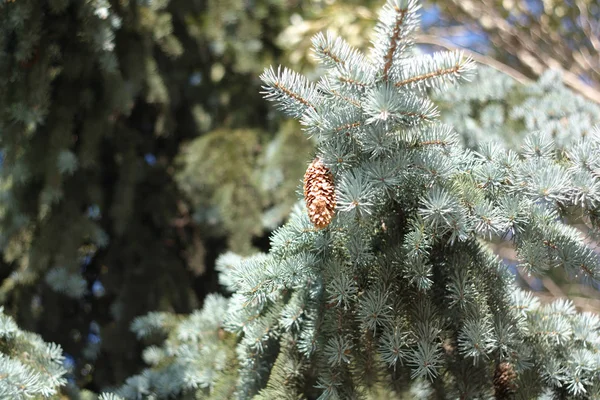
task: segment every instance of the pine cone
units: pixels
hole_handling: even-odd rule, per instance
[[[331,221],[334,215],[336,202],[333,176],[329,170],[322,162],[319,157],[315,159],[308,167],[304,176],[304,195],[309,217],[312,223],[319,229],[325,228]]]
[[[512,399],[515,392],[517,388],[515,381],[517,376],[515,372],[512,364],[508,362],[503,362],[498,364],[495,371],[494,376],[493,382],[495,390],[495,398],[498,400]]]

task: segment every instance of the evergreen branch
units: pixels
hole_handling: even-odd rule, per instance
[[[18,399],[25,399],[33,397],[49,397],[57,394],[61,386],[65,386],[67,382],[64,376],[67,372],[63,367],[62,363],[64,358],[61,347],[52,343],[45,343],[39,335],[20,330],[12,318],[4,314],[3,307],[0,307],[0,395],[5,398]]]
[[[350,123],[338,126],[334,128],[334,131],[339,132],[344,131],[348,131],[354,128],[360,127],[363,124],[362,121],[358,121],[356,122]]]
[[[408,9],[404,8],[401,9],[396,6],[395,5],[394,10],[396,13],[396,20],[394,25],[392,29],[392,34],[390,38],[391,45],[389,47],[384,57],[383,76],[383,80],[386,81],[388,80],[388,75],[389,71],[392,67],[393,63],[393,57],[399,42],[401,32],[401,28]]]
[[[339,89],[335,88],[331,81],[331,79],[327,77],[323,77],[318,83],[318,88],[325,94],[331,94],[335,98],[341,101],[342,104],[349,104],[357,108],[362,108],[360,101],[342,93]]]
[[[309,83],[304,76],[303,76],[284,67],[283,72],[280,66],[276,72],[271,68],[266,69],[260,77],[267,86],[263,86],[264,91],[262,92],[267,100],[276,102],[278,108],[293,117],[300,118],[308,109],[315,110],[317,98],[317,91],[313,84]]]
[[[336,79],[343,83],[344,83],[365,88],[369,86],[371,85],[368,83],[362,82],[349,77],[343,76],[337,76]]]
[[[357,50],[353,48],[340,37],[334,37],[331,32],[327,32],[326,36],[321,33],[314,36],[312,42],[315,53],[318,60],[328,71],[327,77],[332,78],[335,82],[340,83],[342,87],[347,86],[362,89],[371,85],[373,81],[374,73],[373,68],[365,57]]]
[[[332,89],[331,92],[333,95],[338,97],[342,100],[358,108],[360,108],[362,107],[360,102],[345,96],[335,90]]]
[[[445,75],[449,75],[458,73],[461,67],[459,64],[452,67],[444,69],[439,69],[435,71],[421,75],[415,76],[401,81],[394,84],[396,87],[400,87],[420,82],[436,77],[440,77]]]
[[[527,84],[531,83],[531,79],[506,64],[500,62],[491,57],[464,48],[458,47],[449,41],[442,38],[431,36],[433,35],[419,34],[416,39],[417,43],[434,45],[455,52],[462,52],[478,63],[485,65],[503,73],[511,77],[516,81],[522,84]]]
[[[356,130],[360,128],[364,123],[364,116],[360,109],[351,106],[351,109],[346,109],[346,112],[334,115],[326,118],[321,114],[315,111],[310,111],[305,114],[300,122],[306,127],[305,129],[308,134],[317,136],[321,142],[332,140],[340,136],[340,132],[344,132],[346,137],[351,137]],[[337,109],[336,104],[332,104],[330,107],[324,106],[325,110],[330,109]]]
[[[363,110],[370,118],[367,119],[367,123],[375,123],[390,120],[404,125],[411,126],[417,125],[422,122],[430,121],[438,116],[438,111],[434,104],[427,98],[423,98],[413,95],[408,95],[400,97],[396,95],[396,89],[390,85],[386,84],[366,92],[367,97],[363,104]]]
[[[437,139],[439,140],[435,140],[423,141],[418,143],[413,147],[422,147],[435,145],[436,146],[441,146],[445,147],[449,145],[449,142],[441,140]]]
[[[474,151],[464,149],[451,127],[432,123],[438,113],[426,89],[457,82],[473,65],[459,53],[411,58],[409,50],[417,6],[414,0],[389,0],[380,15],[371,63],[334,36],[315,36],[314,45],[327,74],[316,87],[296,73],[269,70],[263,74],[267,99],[278,101],[280,108],[300,119],[307,133],[318,137],[316,152],[332,177],[319,183],[335,194],[337,216],[323,230],[308,208],[296,207],[285,226],[273,233],[270,252],[243,259],[224,259],[218,264],[232,298],[216,304],[205,304],[196,324],[181,323],[176,338],[186,341],[184,348],[164,347],[176,362],[200,368],[201,356],[218,359],[216,351],[223,350],[211,329],[222,326],[236,343],[235,396],[241,399],[278,397],[355,398],[366,395],[380,375],[399,383],[397,395],[413,397],[424,386],[440,397],[458,394],[466,398],[483,398],[508,392],[517,377],[533,399],[540,396],[544,386],[559,388],[563,397],[584,395],[600,383],[597,355],[600,351],[599,319],[579,315],[572,304],[564,301],[541,307],[538,297],[517,290],[510,270],[481,239],[512,237],[523,265],[538,273],[557,266],[577,275],[600,271],[597,255],[563,219],[569,206],[590,212],[600,201],[594,188],[599,163],[596,143],[573,148],[556,146],[551,135],[531,135],[517,154],[499,143],[483,144]],[[480,95],[485,98],[512,85],[502,80],[464,94],[463,108]],[[192,384],[214,386],[210,372],[222,373],[215,363],[207,374],[184,375]],[[506,115],[501,108],[486,109],[488,121],[502,125]],[[151,348],[144,356],[158,368],[165,362],[161,352]],[[136,378],[150,387],[151,375]],[[364,86],[341,83],[345,79],[361,82]],[[201,398],[207,391],[188,393]]]
[[[415,87],[422,91],[430,87],[437,89],[441,89],[448,84],[455,84],[459,79],[468,80],[469,74],[474,68],[474,63],[470,57],[464,57],[463,52],[454,52],[452,53],[444,52],[416,57],[398,67],[394,72],[394,78],[399,81],[394,84],[397,88],[408,86]]]
[[[283,83],[277,82],[274,85],[274,86],[286,95],[291,98],[301,103],[307,107],[314,109],[315,107],[305,98],[296,93],[293,92],[282,84]]]
[[[374,62],[378,67],[382,80],[386,82],[394,65],[399,63],[399,59],[404,51],[406,46],[410,44],[413,31],[417,28],[418,22],[416,14],[420,6],[416,0],[388,0],[381,11],[377,25],[375,29],[376,37],[374,41],[373,56]]]
[[[437,125],[430,128],[422,130],[417,129],[408,133],[407,139],[410,148],[423,148],[431,146],[449,147],[458,144],[459,140],[458,136],[450,126],[446,125]]]
[[[350,63],[358,65],[364,64],[365,60],[363,55],[357,50],[353,48],[344,40],[340,37],[334,37],[334,34],[329,30],[326,35],[320,32],[313,37],[312,42],[314,51],[319,62],[325,67],[329,69],[336,68],[348,68]]]

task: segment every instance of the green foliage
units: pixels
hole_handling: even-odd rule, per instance
[[[194,208],[196,212],[194,216],[195,221],[207,227],[207,231],[217,234],[216,227],[223,227],[228,234],[229,246],[237,252],[248,253],[251,248],[251,237],[261,233],[260,217],[263,206],[256,185],[255,168],[257,161],[259,132],[255,130],[217,130],[204,135],[196,140],[187,147],[184,154],[185,164],[179,175],[179,184],[191,199],[195,201]],[[197,177],[201,171],[208,171],[204,177]],[[219,148],[218,153],[213,150]]]
[[[574,314],[572,305],[562,300],[540,309],[529,295],[517,291],[507,268],[479,239],[511,236],[522,264],[534,274],[555,266],[596,281],[600,266],[597,254],[561,219],[573,211],[593,216],[598,203],[596,164],[600,148],[600,137],[592,134],[558,152],[550,137],[540,132],[526,137],[521,155],[492,142],[472,152],[462,149],[451,129],[434,123],[438,110],[425,96],[427,87],[445,88],[440,82],[455,83],[472,69],[470,60],[450,55],[421,59],[408,57],[417,3],[390,1],[381,13],[370,60],[350,48],[340,40],[320,35],[315,41],[317,55],[327,72],[316,86],[294,71],[268,69],[263,75],[266,96],[287,114],[300,119],[307,133],[318,138],[318,155],[335,173],[338,204],[336,220],[325,231],[313,228],[303,209],[298,209],[285,226],[274,234],[270,254],[259,254],[222,270],[228,286],[234,290],[225,322],[226,330],[239,334],[238,357],[241,366],[236,395],[243,399],[257,395],[293,399],[300,394],[324,399],[361,397],[384,380],[400,392],[408,390],[410,378],[429,380],[436,397],[488,397],[493,395],[493,372],[501,362],[509,362],[517,373],[520,392],[540,395],[544,389],[574,396],[598,390],[598,328],[595,316]]]
[[[131,374],[135,364],[136,340],[127,328],[132,317],[160,307],[185,311],[192,309],[191,286],[177,247],[164,245],[175,236],[169,223],[176,214],[177,189],[167,170],[170,152],[156,145],[158,138],[172,134],[174,121],[168,83],[159,66],[181,53],[181,45],[174,36],[171,15],[166,9],[168,2],[53,1],[44,3],[25,1],[0,3],[0,146],[4,158],[0,176],[3,202],[0,211],[0,250],[2,254],[0,300],[22,328],[39,332],[46,339],[57,342],[76,360],[75,377],[79,385],[89,383],[91,371],[102,385],[123,379]],[[119,337],[119,341],[87,342],[88,334]],[[111,365],[95,370],[86,365],[93,365],[101,352]],[[154,166],[144,161],[144,155],[155,151],[158,161]],[[93,333],[91,326],[103,325]],[[179,140],[177,135],[171,135],[176,144]]]
[[[487,240],[509,240],[517,252],[520,266],[535,276],[560,267],[574,278],[597,282],[599,257],[566,221],[577,218],[591,234],[600,228],[599,136],[591,132],[598,110],[574,98],[549,75],[525,89],[487,71],[471,85],[453,88],[471,77],[472,62],[459,52],[412,56],[419,4],[411,0],[388,1],[379,18],[371,54],[364,55],[349,44],[364,45],[363,26],[339,10],[354,6],[337,2],[229,1],[52,1],[42,7],[30,0],[0,3],[0,146],[6,159],[0,174],[1,301],[21,325],[61,344],[75,359],[72,384],[63,387],[64,396],[85,400],[98,396],[79,387],[115,388],[101,400],[161,398],[492,398],[497,366],[507,361],[516,372],[519,398],[579,398],[600,396],[598,316],[578,313],[568,300],[545,304],[516,288],[508,268],[487,248]],[[252,251],[252,240],[283,222],[294,201],[293,195],[315,142],[317,154],[335,175],[338,214],[328,229],[316,230],[300,204],[272,237],[270,253],[243,258],[230,252],[218,258],[219,280],[232,296],[209,295],[201,310],[183,316],[196,305],[189,266],[204,271],[204,238],[227,237],[227,247],[245,256]],[[24,381],[39,373],[38,365],[51,362],[56,380],[12,387],[0,380],[0,392],[45,385],[48,394],[64,383],[60,350],[21,330],[6,316],[7,335],[2,350],[8,374]],[[301,124],[312,142],[302,138],[298,124],[275,119],[258,100],[258,83],[250,79],[266,63],[275,62],[285,48],[291,64],[305,66],[303,37],[326,26],[353,37],[350,44],[330,33],[316,35],[312,42],[323,75],[316,84],[287,68],[267,69],[262,76],[265,96]],[[433,88],[465,138],[472,150],[465,150],[451,127],[437,123],[439,110],[428,97]],[[309,20],[294,14],[291,27],[278,37],[282,22],[307,4],[318,6]],[[141,362],[135,336],[147,345],[141,356],[148,367],[134,375]],[[484,131],[496,139],[480,145],[472,141]],[[81,340],[95,333],[101,342]],[[358,15],[369,16],[367,8],[358,7]]]
[[[141,367],[140,346],[128,328],[132,319],[155,309],[189,313],[215,282],[197,277],[213,268],[213,250],[205,241],[227,249],[228,234],[236,251],[249,253],[253,237],[281,223],[295,199],[296,181],[287,177],[300,175],[312,145],[301,139],[297,125],[271,118],[260,98],[257,74],[266,62],[274,62],[282,53],[273,40],[296,6],[282,1],[257,1],[252,8],[239,2],[165,1],[88,1],[58,0],[43,3],[25,0],[0,2],[0,147],[3,162],[0,172],[0,301],[23,328],[41,333],[44,338],[60,343],[75,362],[75,386],[105,387],[118,384]],[[215,132],[232,133],[243,142],[248,139],[256,144],[249,159],[233,157],[226,164],[258,177],[239,186],[241,176],[219,174],[220,169],[209,163],[199,165],[206,170],[197,171],[184,159],[185,182],[179,179],[175,158],[188,141],[207,133],[209,139]],[[206,215],[218,209],[216,224],[208,225],[187,217]],[[177,183],[185,188],[203,186],[202,193],[186,199]],[[233,182],[217,180],[235,178]]]
[[[274,10],[281,11],[288,7],[283,0],[273,0],[259,1],[251,4],[234,0],[208,0],[205,11],[194,14],[188,16],[188,24],[193,27],[196,35],[205,37],[211,41],[211,46],[215,56],[224,59],[231,57],[235,60],[230,67],[237,73],[253,73],[261,69],[265,63],[273,62],[273,54],[265,49],[264,36],[272,34],[278,25],[284,23],[284,13],[273,13]],[[225,67],[218,63],[213,66],[212,74],[220,74],[217,70]]]
[[[514,149],[521,145],[526,135],[532,132],[540,132],[552,138],[555,144],[561,148],[578,141],[581,138],[592,133],[592,128],[600,122],[600,107],[567,89],[562,83],[561,73],[549,70],[541,76],[537,82],[526,85],[519,84],[508,76],[490,68],[482,67],[472,81],[450,91],[434,96],[441,104],[441,113],[443,121],[453,126],[460,135],[466,146],[473,148],[489,141],[502,141],[508,146]]]
[[[262,235],[265,229],[273,229],[280,224],[292,205],[297,184],[293,180],[304,172],[306,159],[312,147],[311,143],[303,139],[299,127],[295,124],[284,124],[273,139],[264,143],[267,136],[263,130],[235,129],[223,129],[209,132],[190,143],[181,155],[181,169],[177,176],[178,184],[192,201],[192,206],[195,212],[191,218],[212,235],[225,235],[228,239],[228,248],[243,255],[252,253],[252,238]]]
[[[61,347],[55,344],[45,343],[39,335],[20,330],[12,318],[4,313],[4,309],[0,306],[0,398],[7,399],[58,399],[59,388],[66,384],[65,375],[66,371],[62,364],[63,358]]]
[[[222,327],[238,337],[236,398],[374,398],[382,393],[423,398],[489,398],[512,389],[498,387],[494,372],[506,362],[515,374],[519,398],[594,396],[598,389],[599,320],[594,314],[577,314],[571,302],[560,300],[542,307],[532,294],[518,290],[507,267],[484,243],[491,238],[512,240],[522,266],[535,275],[555,267],[596,282],[600,271],[600,258],[564,220],[575,213],[586,218],[589,229],[598,229],[599,177],[600,134],[590,134],[560,145],[544,132],[528,133],[519,154],[492,140],[471,151],[460,146],[460,139],[450,127],[436,123],[438,110],[427,96],[431,86],[440,91],[469,77],[473,62],[459,53],[412,57],[410,51],[418,6],[415,1],[388,1],[381,14],[369,59],[332,34],[314,38],[315,54],[326,72],[316,85],[291,69],[267,69],[263,75],[265,97],[288,115],[300,119],[306,133],[317,140],[317,154],[335,175],[338,214],[329,227],[319,230],[312,225],[304,208],[298,205],[287,224],[273,234],[269,253],[242,258],[228,253],[218,260],[221,282],[232,293]]]
[[[474,79],[452,91],[438,94],[435,99],[441,102],[441,118],[445,122],[453,125],[459,134],[463,143],[471,149],[481,148],[487,142],[498,142],[518,152],[554,151],[563,152],[568,148],[577,148],[576,143],[587,136],[593,135],[593,127],[600,122],[600,109],[598,105],[587,100],[564,87],[559,73],[555,71],[546,71],[537,82],[525,85],[519,83],[504,74],[490,68],[482,68]],[[552,285],[559,290],[553,296],[565,295],[573,298],[579,308],[595,311],[595,305],[589,300],[597,297],[596,291],[587,287],[584,279],[579,279],[574,282],[571,276],[562,269],[545,269],[543,283],[544,289]],[[589,209],[585,212],[572,212],[565,221],[583,235],[597,237],[597,230],[590,231],[589,218],[596,218],[593,211]],[[497,239],[492,241],[497,251],[512,263],[516,262],[517,256],[507,241]],[[583,192],[596,190],[593,183],[590,187],[579,178],[573,175],[573,182],[577,182]],[[520,269],[520,274],[533,288],[539,280],[534,277],[532,282],[524,270]],[[529,132],[537,132],[542,134],[533,138]],[[573,155],[566,154],[567,160]]]
[[[210,295],[206,298],[202,311],[197,311],[186,317],[179,318],[159,313],[152,313],[146,316],[137,318],[132,325],[132,329],[139,338],[149,339],[159,334],[168,335],[160,346],[150,345],[144,351],[143,356],[146,363],[152,366],[135,376],[128,378],[124,385],[116,392],[127,399],[136,398],[140,395],[152,395],[158,398],[169,398],[175,396],[183,398],[210,399],[224,399],[231,398],[237,365],[235,354],[235,336],[222,330],[222,322],[227,309],[228,300],[218,295]]]

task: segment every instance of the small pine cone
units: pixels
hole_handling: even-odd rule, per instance
[[[309,217],[312,223],[319,229],[325,228],[331,221],[334,215],[336,203],[335,194],[335,190],[333,176],[329,170],[322,162],[320,158],[316,158],[308,167],[304,176],[304,195]]]
[[[515,382],[517,376],[512,364],[508,362],[502,362],[497,365],[494,375],[493,383],[495,391],[495,398],[498,400],[513,399],[517,386]]]

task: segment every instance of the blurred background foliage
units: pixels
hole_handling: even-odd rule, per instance
[[[74,0],[0,2],[0,143],[1,154],[0,202],[0,301],[23,329],[39,333],[45,340],[59,343],[66,351],[70,385],[95,391],[119,384],[143,368],[142,347],[129,328],[135,317],[157,310],[187,314],[200,305],[207,294],[219,290],[214,269],[215,256],[229,250],[245,255],[268,248],[269,233],[282,224],[295,201],[306,165],[312,158],[313,144],[296,122],[284,120],[262,99],[258,76],[267,65],[285,64],[312,77],[319,75],[309,51],[313,34],[329,28],[357,48],[366,49],[381,0],[114,0],[81,2]],[[442,48],[463,48],[485,66],[473,82],[438,98],[444,120],[454,125],[468,147],[493,138],[511,144],[525,134],[539,129],[563,141],[576,140],[600,120],[600,7],[595,0],[554,1],[550,0],[433,0],[424,3],[422,32],[417,39],[425,53]],[[537,283],[523,276],[523,283],[552,295],[573,294],[563,276]],[[588,289],[583,298],[594,298]]]

